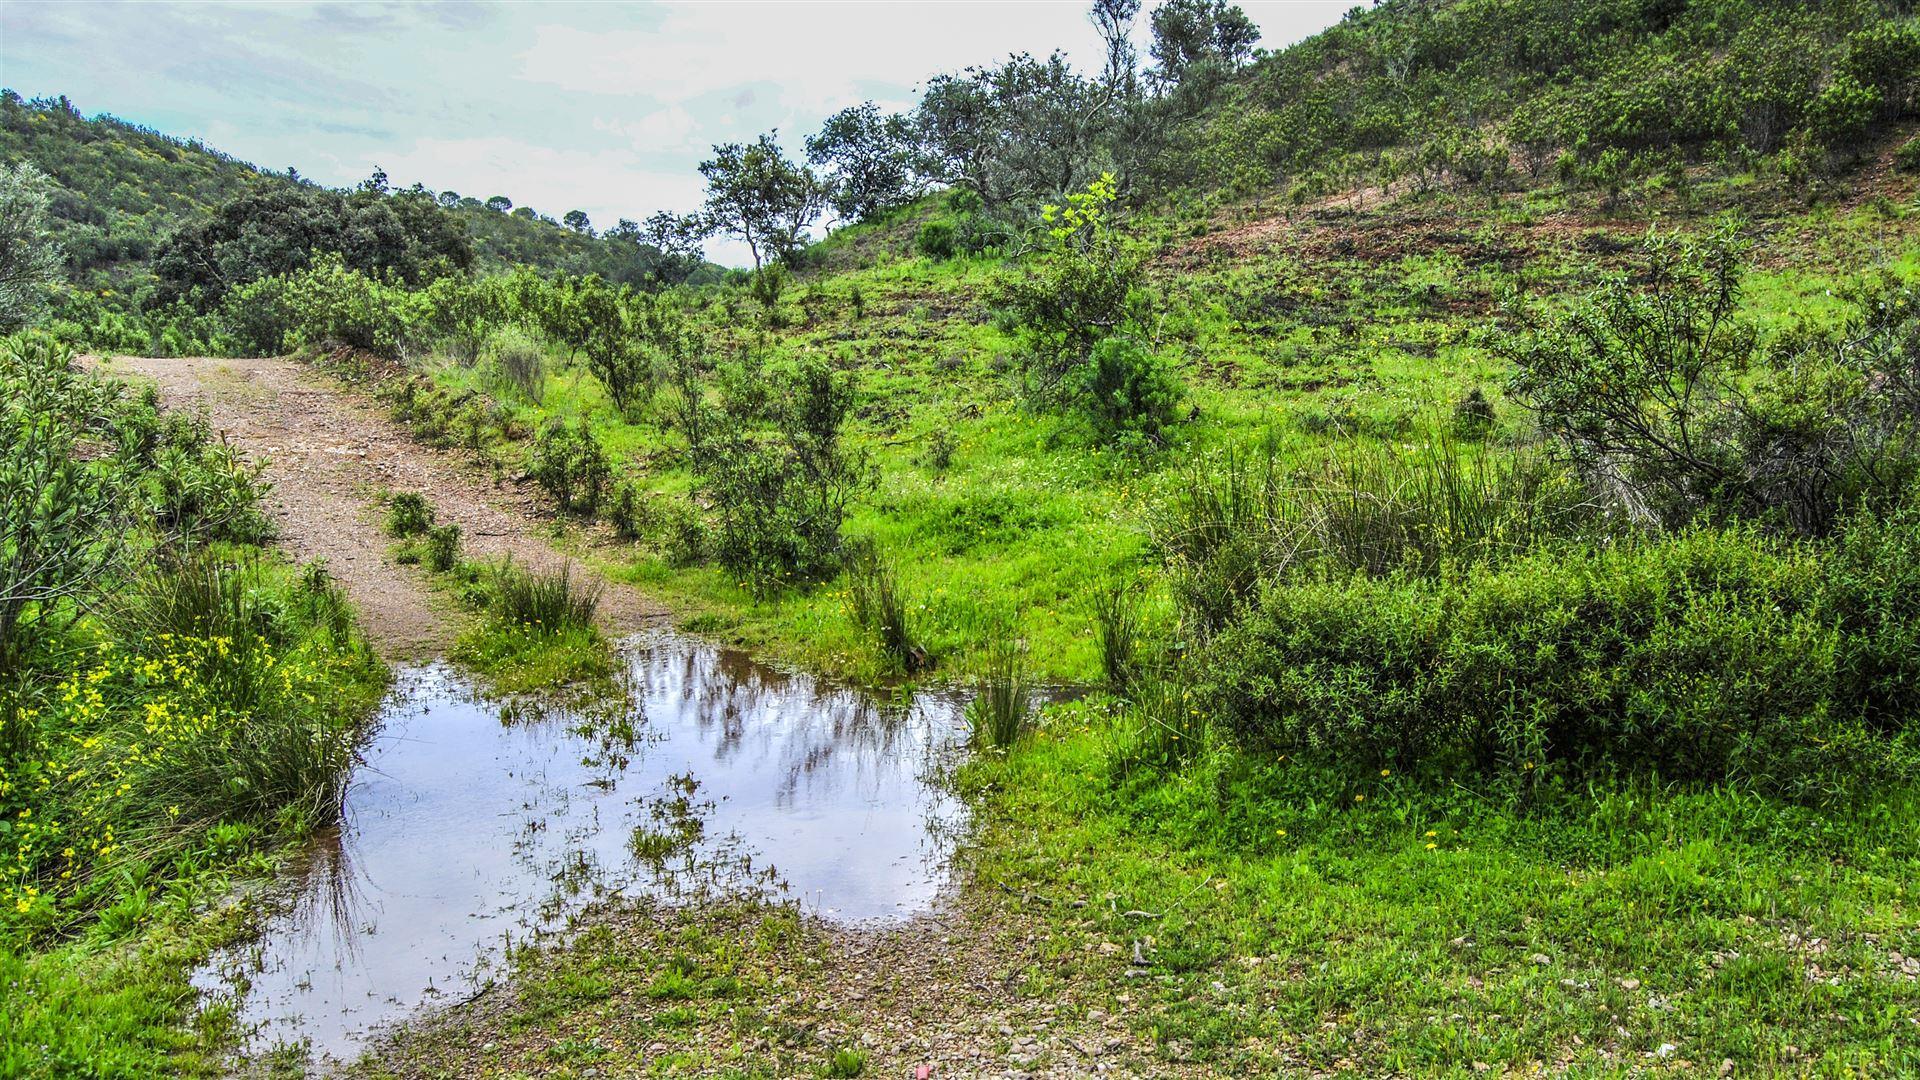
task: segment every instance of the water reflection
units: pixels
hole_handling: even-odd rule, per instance
[[[195,980],[216,994],[242,987],[240,1018],[256,1031],[254,1049],[308,1039],[316,1056],[349,1057],[371,1030],[437,998],[464,996],[480,985],[507,945],[560,927],[568,916],[599,899],[643,893],[684,899],[715,890],[777,890],[829,918],[854,921],[894,918],[925,909],[941,886],[959,804],[931,778],[961,737],[960,701],[928,693],[901,707],[687,640],[661,635],[633,644],[629,703],[588,715],[560,710],[502,720],[499,707],[476,696],[456,672],[436,664],[403,673],[363,764],[348,787],[345,826],[315,843],[286,910],[269,920],[260,941],[217,958]]]

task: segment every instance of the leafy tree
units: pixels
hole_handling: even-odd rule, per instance
[[[61,262],[60,251],[51,233],[49,215],[51,185],[45,175],[30,163],[23,162],[13,166],[0,165],[0,332],[10,332],[28,324],[44,304],[46,287],[57,277]]]
[[[567,212],[562,219],[562,223],[568,228],[583,235],[592,235],[593,231],[589,216],[583,211],[576,209]]]
[[[827,169],[833,209],[845,221],[867,221],[909,202],[919,191],[914,169],[915,150],[911,124],[900,114],[884,114],[872,101],[844,109],[827,119],[819,132],[806,140],[808,159],[814,165]]]
[[[1141,0],[1094,0],[1089,17],[1101,39],[1105,50],[1104,82],[1110,87],[1130,89],[1137,78],[1137,54],[1132,39],[1132,30],[1141,8]]]
[[[484,203],[488,210],[503,214],[507,213],[514,209],[514,205],[511,199],[503,195],[490,196]]]
[[[790,261],[806,242],[807,231],[823,209],[828,192],[810,168],[789,161],[770,132],[750,144],[733,143],[714,146],[713,156],[698,167],[708,184],[705,207],[709,227],[746,242],[757,271],[767,259]]]
[[[992,211],[1077,190],[1097,174],[1120,96],[1114,88],[1083,79],[1058,51],[1043,61],[1021,53],[994,67],[971,68],[958,75],[940,75],[931,80],[915,115],[921,171],[936,181],[969,189]]]
[[[382,195],[367,188],[350,194],[320,188],[284,187],[246,192],[222,204],[207,221],[178,228],[161,243],[153,262],[159,303],[189,298],[204,309],[213,307],[233,288],[263,277],[293,273],[311,265],[320,254],[336,254],[347,268],[417,286],[446,271],[468,269],[475,257],[463,225],[425,194]]]
[[[1223,0],[1168,0],[1153,11],[1150,20],[1152,39],[1149,51],[1156,65],[1151,75],[1163,86],[1175,86],[1197,75],[1236,71],[1250,59],[1259,36],[1258,26],[1238,7]]]

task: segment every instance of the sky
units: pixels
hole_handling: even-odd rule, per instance
[[[1040,56],[1059,47],[1084,71],[1098,70],[1102,55],[1083,2],[774,2],[625,4],[601,3],[125,3],[0,1],[0,84],[27,97],[65,95],[85,114],[107,113],[180,137],[194,137],[235,157],[338,187],[358,183],[379,167],[400,187],[418,183],[479,198],[501,194],[554,218],[580,208],[600,227],[662,209],[685,212],[698,208],[704,186],[696,168],[716,143],[747,141],[773,129],[793,154],[830,113],[870,99],[890,108],[910,107],[928,77],[1028,51]],[[1241,2],[1263,31],[1262,47],[1280,48],[1337,21],[1354,0]],[[708,255],[735,266],[746,260],[743,246],[716,239]]]

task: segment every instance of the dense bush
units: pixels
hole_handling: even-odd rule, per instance
[[[130,395],[116,384],[73,368],[69,352],[42,339],[0,341],[0,698],[0,941],[71,925],[82,916],[181,871],[214,832],[245,837],[275,825],[297,831],[333,820],[358,721],[382,681],[382,669],[353,634],[344,601],[319,570],[295,577],[249,547],[266,533],[256,475],[191,417],[157,414],[154,394]]]
[[[611,479],[611,466],[592,428],[586,423],[569,424],[559,420],[551,420],[541,430],[528,459],[528,474],[556,500],[562,511],[591,516],[597,511]]]
[[[844,445],[841,437],[855,400],[853,379],[810,356],[769,386],[755,374],[738,372],[726,382],[721,411],[710,419],[713,426],[691,449],[700,490],[714,517],[708,548],[718,561],[756,591],[823,580],[841,569],[841,528],[851,499],[871,482],[866,456]],[[778,429],[776,438],[762,438],[753,427],[768,420]],[[704,416],[696,390],[689,400],[688,417]],[[691,443],[700,426],[685,427]]]
[[[1827,532],[1849,505],[1883,505],[1903,494],[1920,463],[1920,290],[1891,280],[1856,295],[1854,311],[1836,328],[1800,330],[1762,350],[1758,328],[1739,315],[1742,246],[1729,223],[1701,241],[1650,231],[1635,278],[1617,277],[1564,315],[1548,318],[1499,345],[1515,367],[1509,389],[1601,493],[1641,522],[1673,528],[1699,518],[1757,518],[1807,536]]]
[[[1248,744],[1312,754],[1351,766],[1414,765],[1519,775],[1647,770],[1673,780],[1732,780],[1804,798],[1825,795],[1910,765],[1912,713],[1894,719],[1861,688],[1911,673],[1866,635],[1907,615],[1912,602],[1892,589],[1861,586],[1893,568],[1909,580],[1920,535],[1909,518],[1897,536],[1865,535],[1853,550],[1844,584],[1828,584],[1830,561],[1818,549],[1770,543],[1751,531],[1694,531],[1628,549],[1541,552],[1507,564],[1427,577],[1326,575],[1269,584],[1239,623],[1221,633],[1203,659],[1204,704]]]
[[[1013,316],[1021,342],[1027,393],[1039,404],[1084,415],[1101,441],[1158,440],[1183,392],[1164,360],[1154,351],[1144,323],[1143,266],[1138,256],[1130,253],[1108,219],[1118,192],[1113,174],[1105,174],[1084,191],[1071,194],[1064,206],[1047,206],[1044,215],[1049,241],[1035,268],[1002,284],[999,298]]]

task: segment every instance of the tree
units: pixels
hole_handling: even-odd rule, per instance
[[[1153,38],[1149,51],[1157,65],[1152,77],[1163,86],[1174,87],[1196,74],[1238,70],[1251,56],[1260,30],[1240,8],[1223,0],[1167,0],[1149,17]]]
[[[567,212],[562,219],[563,224],[574,232],[589,236],[594,235],[589,216],[578,208]]]
[[[485,202],[487,209],[503,214],[512,210],[514,205],[511,199],[503,195],[496,195],[488,198]]]
[[[971,68],[958,75],[940,75],[931,80],[915,116],[923,172],[935,180],[974,191],[991,210],[1046,197],[1059,197],[1082,188],[1102,171],[1105,137],[1112,128],[1121,94],[1111,87],[1086,80],[1073,71],[1062,53],[1056,52],[1043,61],[1023,52],[992,68]]]
[[[772,132],[749,144],[734,143],[714,146],[714,156],[698,166],[708,185],[705,207],[709,228],[732,236],[747,243],[757,272],[768,258],[790,261],[806,243],[806,233],[824,208],[827,192],[811,169],[788,160]]]
[[[908,202],[920,191],[915,177],[913,135],[910,123],[900,114],[884,114],[872,101],[844,109],[827,119],[819,132],[806,140],[808,159],[814,165],[828,169],[835,213],[845,221],[867,221]]]
[[[461,202],[461,197],[458,192],[451,190],[446,190],[439,193],[437,198],[438,204],[444,208],[451,209],[458,207]]]
[[[48,225],[52,183],[33,164],[24,162],[14,166],[0,165],[0,332],[11,332],[30,322],[44,303],[46,286],[54,280],[60,270],[61,254]]]
[[[1137,75],[1137,55],[1131,36],[1133,26],[1141,7],[1141,0],[1094,0],[1089,17],[1103,41],[1106,55],[1103,81],[1112,88],[1130,91]]]
[[[682,284],[706,263],[701,244],[706,225],[698,215],[676,215],[666,211],[658,211],[649,216],[637,230],[640,241],[656,249],[660,257],[653,272],[657,282],[663,285]]]

